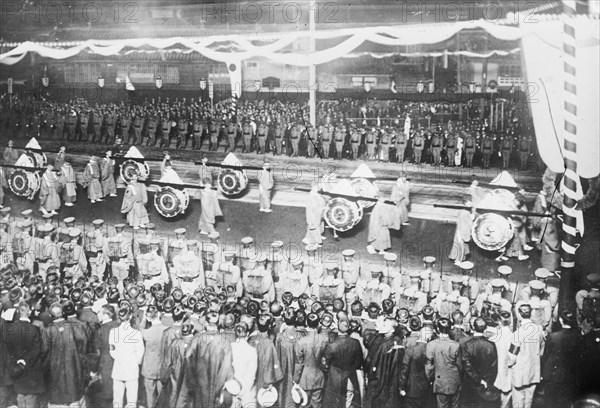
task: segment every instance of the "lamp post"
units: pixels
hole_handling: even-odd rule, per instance
[[[205,98],[205,91],[207,87],[208,84],[206,79],[207,78],[203,77],[199,80],[199,87],[201,91],[200,96],[201,94],[201,103]]]
[[[425,88],[424,83],[423,81],[419,81],[417,84],[417,89],[419,93],[423,93]]]
[[[472,95],[473,94],[476,92],[476,86],[475,82],[470,82],[469,87],[469,91]]]
[[[160,102],[160,91],[163,85],[163,81],[161,76],[159,75],[157,75],[155,79],[155,85],[158,90],[158,98]]]
[[[49,85],[49,78],[47,72],[47,66],[45,66],[44,69],[44,73],[42,77],[42,83],[45,88],[47,88]]]

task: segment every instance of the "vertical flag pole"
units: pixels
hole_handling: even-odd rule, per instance
[[[563,92],[564,98],[563,114],[564,120],[563,134],[564,138],[564,154],[565,172],[563,180],[565,188],[563,202],[564,221],[562,225],[564,234],[561,246],[563,251],[561,261],[562,275],[560,293],[561,301],[560,310],[566,309],[567,304],[572,304],[572,300],[565,296],[569,292],[565,288],[573,278],[573,271],[575,264],[577,224],[577,187],[578,182],[576,153],[577,149],[577,98],[576,75],[576,32],[573,18],[576,13],[576,0],[562,0],[562,14],[563,28],[562,32],[563,46],[562,50],[564,82]]]

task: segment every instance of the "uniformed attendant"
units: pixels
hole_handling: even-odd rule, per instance
[[[211,271],[215,263],[223,261],[222,256],[221,246],[219,242],[220,236],[219,232],[215,232],[208,234],[209,242],[201,242],[201,255],[203,266],[205,271]]]
[[[156,134],[158,119],[156,115],[152,113],[152,114],[148,115],[146,122],[146,130],[147,134],[145,146],[159,146],[159,141],[156,137]]]
[[[421,280],[421,273],[415,270],[410,272],[409,271],[410,286],[406,288],[402,287],[396,292],[395,297],[396,304],[399,309],[406,308],[411,314],[416,315],[420,313],[423,308],[427,303],[427,293],[423,291],[420,286]]]
[[[489,284],[491,288],[491,292],[482,292],[478,297],[475,303],[475,309],[480,317],[484,318],[488,324],[495,324],[494,320],[499,316],[502,311],[511,312],[511,303],[504,298],[505,287],[506,281],[499,278],[491,280]]]
[[[112,275],[117,279],[117,287],[121,293],[123,290],[123,280],[128,277],[130,273],[130,269],[134,262],[134,258],[130,236],[126,236],[124,232],[125,224],[120,223],[114,225],[115,230],[115,234],[107,239],[108,251],[107,255],[110,261],[111,271]]]
[[[531,141],[530,139],[523,136],[521,136],[519,143],[520,168],[522,170],[527,170],[527,164],[530,153],[530,149]]]
[[[178,228],[174,230],[175,235],[175,239],[169,242],[168,255],[166,260],[168,265],[172,266],[173,259],[176,253],[179,253],[181,249],[185,247],[187,239],[186,236],[187,230],[184,228]]]
[[[441,153],[443,145],[443,140],[442,136],[437,133],[435,133],[432,138],[431,143],[431,149],[433,156],[433,164],[437,166],[441,165]]]
[[[511,136],[507,135],[505,135],[502,139],[501,143],[502,159],[503,164],[502,168],[507,169],[509,165],[510,157],[513,147],[513,140]]]
[[[67,244],[69,253],[65,267],[63,271],[65,277],[71,277],[75,281],[85,274],[88,268],[88,263],[84,249],[79,243],[81,232],[78,228],[71,228],[69,234],[71,242]]]
[[[245,120],[242,125],[242,132],[243,140],[244,144],[243,153],[250,153],[251,151],[251,145],[253,133],[253,129],[251,125],[249,120]]]
[[[184,294],[191,295],[199,288],[204,288],[206,284],[204,270],[201,258],[198,255],[198,242],[194,240],[187,240],[185,248],[173,258],[173,267],[170,272],[173,278],[173,283],[174,287],[181,288]]]
[[[589,289],[585,289],[579,290],[576,294],[575,299],[577,307],[577,318],[579,326],[584,335],[588,333],[592,330],[594,322],[598,322],[600,315],[600,274],[589,274],[586,278],[589,285]]]
[[[273,152],[274,156],[275,154],[279,155],[282,154],[282,144],[284,135],[285,127],[281,121],[277,121],[276,126],[275,124],[274,132],[275,148]],[[316,139],[315,142],[316,144]]]
[[[534,273],[535,279],[545,284],[544,290],[545,294],[551,305],[553,312],[556,312],[558,303],[558,288],[548,285],[548,280],[550,273],[547,269],[542,267],[537,269]],[[531,293],[530,286],[526,286],[521,289],[520,294],[522,300],[529,300]],[[556,313],[555,317],[558,317]]]
[[[424,148],[425,143],[425,139],[423,130],[421,130],[413,136],[413,149],[415,157],[415,164],[420,164],[421,162],[422,153]]]
[[[309,292],[308,278],[304,263],[301,259],[296,259],[291,264],[292,267],[281,276],[280,276],[278,296],[285,291],[291,292],[295,298],[299,298],[301,295]]]
[[[338,262],[329,262],[324,265],[325,272],[321,278],[315,280],[312,287],[313,295],[317,297],[322,303],[332,303],[334,299],[338,299],[343,298],[345,285],[343,280],[336,277],[339,266]]]
[[[497,278],[501,280],[503,284],[503,297],[510,302],[512,302],[514,297],[515,291],[517,290],[516,283],[511,282],[507,281],[512,273],[512,268],[507,265],[500,265],[497,270],[498,277]],[[486,294],[492,293],[492,287],[491,282],[488,282],[485,289]]]
[[[321,145],[323,153],[323,158],[325,159],[329,158],[329,154],[332,140],[333,130],[332,126],[329,124],[322,128],[321,135]]]
[[[317,253],[318,248],[318,244],[309,244],[305,246],[306,254],[304,258],[304,269],[306,274],[308,278],[308,282],[311,287],[316,280],[322,278],[323,274],[323,264],[320,259]]]
[[[343,148],[345,141],[346,135],[346,131],[344,126],[340,124],[335,130],[334,133],[334,139],[336,150],[336,158],[341,161],[343,152]]]
[[[92,142],[95,143],[100,143],[101,141],[101,131],[103,118],[99,111],[94,111],[93,114],[93,131]]]
[[[361,274],[361,266],[359,261],[354,258],[356,252],[352,249],[347,249],[341,252],[343,257],[341,264],[341,277],[345,285],[346,303],[349,303],[354,300],[356,295],[355,288]]]
[[[0,269],[5,268],[3,267],[14,262],[13,252],[12,247],[12,236],[9,231],[9,223],[6,219],[2,218],[0,221]]]
[[[207,284],[212,286],[215,288],[226,288],[232,285],[235,289],[235,296],[239,298],[242,294],[243,285],[242,283],[240,267],[235,265],[233,262],[235,252],[231,251],[224,252],[224,260],[220,262],[216,262],[213,266],[213,269],[207,275]],[[247,261],[246,265],[250,265]]]
[[[470,312],[469,307],[470,303],[468,298],[461,295],[461,291],[463,282],[462,277],[458,276],[453,276],[450,280],[451,287],[449,291],[441,291],[431,304],[440,316],[441,317],[450,318],[453,312],[459,309],[468,321],[470,317]]]
[[[372,130],[366,132],[365,142],[367,151],[367,160],[374,160],[375,158],[376,137],[375,132],[375,128],[370,129]]]
[[[90,251],[89,255],[88,260],[90,267],[90,272],[91,277],[97,277],[100,282],[104,281],[106,272],[107,262],[106,258],[105,253],[102,247],[96,247]]]
[[[79,114],[79,121],[81,136],[80,141],[84,142],[88,142],[88,134],[89,116],[89,112],[83,111]]]
[[[157,253],[162,242],[156,238],[150,241],[150,252],[145,254],[140,254],[136,259],[139,272],[139,283],[144,285],[145,287],[149,287],[159,282],[163,287],[169,283],[169,276],[165,260]]]
[[[529,299],[518,302],[515,307],[518,309],[521,304],[530,304],[532,311],[531,316],[531,320],[535,323],[543,327],[545,332],[548,333],[551,331],[552,314],[552,307],[544,292],[546,285],[542,282],[537,280],[533,280],[528,283],[529,289]]]
[[[265,263],[267,259],[266,254],[261,254],[254,260],[249,260],[247,264],[248,269],[244,272],[242,280],[243,287],[246,295],[252,299],[258,302],[265,300],[270,303],[275,300],[275,289],[271,275],[265,268]]]
[[[47,272],[50,267],[60,267],[60,263],[58,246],[52,240],[52,234],[54,230],[54,226],[50,224],[45,224],[38,227],[38,231],[41,235],[36,247],[36,259],[38,267],[38,274],[46,281]]]
[[[240,249],[239,254],[237,257],[237,264],[240,268],[242,273],[247,269],[247,264],[249,260],[256,260],[258,254],[254,246],[254,239],[251,237],[245,237],[240,240],[242,245]]]
[[[238,128],[238,124],[232,120],[228,123],[227,128],[228,147],[226,153],[233,152],[235,151],[236,144],[236,140]]]
[[[293,152],[292,153],[292,157],[298,157],[299,151],[299,145],[301,133],[301,129],[300,129],[299,125],[295,124],[290,131],[290,141],[292,148]]]
[[[475,137],[472,133],[468,133],[465,138],[464,142],[465,148],[466,163],[466,167],[473,167],[473,159],[476,149],[477,142]]]
[[[263,168],[258,175],[259,187],[259,199],[260,207],[259,211],[263,212],[268,213],[272,212],[271,205],[271,199],[272,191],[274,184],[273,173],[270,168],[270,163],[264,163]]]
[[[468,299],[472,304],[476,300],[480,290],[480,285],[476,278],[472,276],[472,272],[475,266],[473,262],[467,261],[463,261],[459,266],[461,273],[461,283],[460,294]]]
[[[458,141],[458,137],[453,133],[451,134],[449,130],[445,130],[445,145],[446,153],[448,161],[448,166],[455,166],[455,159],[456,149]]]
[[[404,159],[405,152],[407,144],[408,136],[404,131],[401,131],[396,134],[395,146],[396,148],[396,155],[398,162],[399,163],[403,163]]]
[[[307,157],[311,159],[314,155],[315,151],[315,147],[318,142],[318,132],[316,128],[311,124],[308,128],[307,137]]]
[[[396,290],[402,287],[408,287],[409,283],[408,274],[402,274],[399,265],[396,265],[397,255],[393,253],[387,253],[384,255],[385,265],[383,271],[383,282],[387,283],[391,287],[392,293],[396,293]]]
[[[372,303],[381,304],[384,299],[389,299],[391,294],[391,289],[389,285],[381,280],[384,278],[382,272],[383,266],[378,264],[372,264],[370,273],[371,275],[371,280],[364,285],[363,281],[359,281],[356,286],[356,295],[364,304],[368,304]]]
[[[258,149],[257,153],[264,154],[266,153],[266,142],[268,134],[269,128],[264,119],[258,126],[257,129],[257,133]]]
[[[492,136],[488,134],[487,134],[483,137],[482,142],[483,167],[484,168],[489,168],[492,155],[494,151],[494,141]]]
[[[436,262],[436,258],[432,256],[427,256],[423,258],[423,261],[425,269],[421,273],[421,289],[426,293],[433,298],[439,292],[441,285],[441,274],[433,269]]]
[[[202,142],[202,137],[204,129],[202,121],[198,113],[195,118],[193,118],[192,128],[193,140],[189,141],[187,148],[192,149],[192,141],[193,143],[193,148],[200,151]]]

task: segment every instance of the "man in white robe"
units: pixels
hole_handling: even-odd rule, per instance
[[[148,201],[146,185],[138,182],[138,174],[133,174],[131,180],[126,189],[123,200],[121,209],[121,213],[127,214],[127,220],[130,226],[137,230],[149,222],[148,212],[145,207]]]
[[[60,181],[56,174],[52,165],[48,165],[46,171],[41,178],[40,193],[39,192],[40,206],[40,211],[45,214],[49,213],[54,215],[58,214],[57,210],[59,210],[61,205],[59,195]]]
[[[373,255],[377,250],[381,254],[385,254],[385,251],[391,247],[391,241],[389,229],[400,229],[400,219],[398,207],[387,204],[381,198],[375,205],[371,214],[369,222],[368,241],[367,251]]]

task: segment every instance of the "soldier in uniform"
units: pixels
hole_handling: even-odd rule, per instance
[[[12,246],[12,237],[9,231],[9,220],[2,218],[0,221],[0,269],[5,268],[3,267],[14,262]]]
[[[347,249],[342,251],[341,274],[342,279],[345,285],[346,301],[348,304],[355,299],[356,294],[355,290],[357,282],[361,274],[361,269],[360,262],[354,258],[355,252],[353,249]]]
[[[343,152],[343,148],[345,141],[346,134],[345,127],[341,124],[335,129],[334,134],[334,139],[336,150],[336,158],[341,161]]]
[[[361,280],[356,284],[356,296],[365,304],[375,303],[379,305],[386,299],[389,299],[391,295],[391,288],[387,283],[383,281],[382,265],[376,264],[371,264],[371,280],[365,283],[365,281]]]
[[[181,249],[185,247],[187,239],[186,236],[187,230],[184,228],[178,228],[174,230],[175,235],[175,239],[170,241],[169,244],[167,259],[167,265],[172,267],[173,263],[173,259],[175,255],[181,251]]]
[[[125,112],[123,112],[120,116],[119,120],[120,124],[120,134],[124,144],[129,144],[129,132],[131,124],[131,117]]]
[[[96,247],[91,249],[89,253],[88,260],[90,268],[90,272],[91,277],[97,277],[100,281],[104,281],[107,267],[107,260],[105,254],[105,250],[101,247]]]
[[[81,136],[80,141],[87,142],[89,141],[88,138],[89,112],[82,111],[79,115],[79,121]]]
[[[269,302],[269,304],[275,300],[275,288],[271,274],[265,267],[264,265],[267,259],[266,254],[260,254],[256,260],[249,260],[247,265],[248,269],[244,272],[242,280],[243,287],[246,295],[258,302],[265,301]]]
[[[172,123],[170,119],[167,114],[163,114],[162,118],[160,122],[161,124],[162,146],[170,146],[170,134]]]
[[[170,146],[177,149],[186,147],[187,142],[188,126],[188,122],[185,116],[181,115],[177,122],[177,130],[178,134],[177,139],[174,146]]]
[[[600,274],[590,274],[586,276],[589,286],[589,290],[585,289],[579,290],[576,294],[575,299],[577,307],[577,318],[580,329],[584,335],[592,331],[594,322],[598,322],[600,314]]]
[[[257,131],[258,149],[257,153],[264,154],[266,153],[266,143],[269,130],[269,128],[266,122],[266,119],[263,119],[258,126]]]
[[[403,163],[404,159],[405,152],[407,144],[407,138],[408,140],[407,134],[403,131],[401,131],[396,134],[395,146],[396,148],[396,155],[398,163]]]
[[[251,237],[245,237],[240,240],[242,245],[239,252],[239,256],[237,258],[237,264],[240,268],[242,273],[247,270],[247,265],[249,260],[256,260],[258,255],[258,254],[254,246],[254,239]]]
[[[421,162],[421,158],[425,143],[425,139],[423,130],[420,130],[419,132],[414,135],[413,142],[413,149],[415,157],[415,164],[420,164]]]
[[[62,110],[58,110],[55,115],[54,135],[54,139],[59,140],[63,140],[64,138],[64,128],[66,119],[65,114]]]
[[[534,275],[538,281],[539,281],[545,284],[544,290],[546,298],[549,300],[551,307],[553,311],[553,318],[558,318],[558,297],[559,293],[557,287],[549,286],[547,281],[551,273],[544,267],[536,269]],[[528,300],[531,295],[531,290],[529,286],[526,286],[521,289],[520,295],[522,300]]]
[[[509,165],[510,157],[513,147],[513,139],[509,135],[505,135],[502,139],[501,143],[502,159],[503,164],[502,167],[503,169],[507,169]]]
[[[139,254],[136,260],[138,266],[139,276],[139,283],[144,285],[144,287],[150,287],[159,282],[164,288],[170,280],[165,260],[157,253],[161,244],[160,239],[156,238],[150,241],[150,252],[145,254]]]
[[[423,258],[424,268],[426,269],[421,272],[421,289],[426,293],[433,298],[439,292],[441,285],[441,274],[438,272],[433,270],[436,262],[436,258],[432,256],[427,256]]]
[[[543,327],[545,332],[547,333],[551,332],[552,313],[552,308],[550,302],[546,297],[544,291],[546,284],[538,280],[533,280],[528,283],[529,292],[528,299],[517,302],[516,306],[517,310],[521,304],[529,304],[532,309],[531,320],[535,323]]]
[[[318,244],[307,244],[305,247],[306,255],[303,262],[304,268],[308,278],[308,282],[311,287],[317,279],[322,278],[323,274],[323,264],[320,259],[317,253],[318,248]]]
[[[36,260],[38,268],[38,274],[46,281],[47,272],[50,267],[60,267],[60,263],[58,246],[53,242],[51,234],[54,232],[54,226],[50,224],[44,224],[39,227],[38,231],[41,235],[37,242],[35,254],[36,254]]]
[[[205,271],[211,271],[215,263],[223,260],[219,241],[220,235],[216,230],[215,232],[208,234],[209,242],[202,242],[201,255],[204,268]]]
[[[461,281],[460,295],[467,298],[471,304],[474,303],[478,296],[479,295],[480,287],[479,283],[475,277],[471,276],[474,268],[473,262],[468,261],[464,261],[458,266],[461,270],[460,283]],[[445,291],[447,292],[451,285],[451,281],[445,285]]]
[[[375,151],[376,143],[375,128],[371,128],[373,129],[367,131],[365,139],[365,141],[367,152],[367,160],[374,160],[375,158]]]
[[[431,141],[431,148],[433,156],[433,163],[436,167],[437,166],[441,165],[441,155],[443,144],[443,140],[442,136],[438,133],[436,132],[433,136],[432,140]]]
[[[285,129],[284,125],[281,121],[277,121],[275,125],[274,131],[275,149],[273,152],[274,156],[275,154],[279,155],[282,154],[282,143],[284,135]],[[315,142],[316,144],[316,140],[315,138]]]
[[[144,145],[149,146],[154,146],[158,147],[159,143],[156,137],[157,124],[158,122],[156,114],[150,113],[147,118],[146,123],[146,130],[147,136]]]
[[[233,152],[235,151],[236,145],[236,140],[238,128],[238,124],[232,120],[228,122],[227,129],[226,129],[228,141],[228,147],[226,153]]]
[[[271,243],[270,248],[270,252],[268,258],[269,263],[268,265],[268,269],[271,274],[275,283],[275,285],[279,285],[280,277],[285,274],[290,270],[290,259],[286,258],[283,252],[283,242],[278,240]],[[277,296],[281,295],[277,292]]]
[[[243,151],[243,153],[250,153],[251,151],[251,145],[253,134],[253,129],[251,125],[249,120],[246,119],[243,123],[242,126],[242,133],[244,146]]]
[[[304,268],[304,262],[300,259],[296,259],[291,264],[292,267],[282,274],[279,278],[278,289],[277,293],[278,299],[283,292],[288,291],[294,295],[294,298],[298,298],[303,294],[309,293],[309,285],[307,272]]]
[[[171,271],[173,279],[173,286],[180,288],[184,294],[191,295],[199,288],[203,289],[206,285],[205,280],[205,275],[202,260],[198,254],[198,242],[194,240],[188,240],[184,249],[177,255],[173,259],[173,267]]]
[[[354,160],[358,159],[360,145],[361,139],[361,134],[358,128],[354,126],[353,126],[350,131],[350,139],[351,149],[352,159]]]
[[[498,279],[502,280],[503,288],[503,297],[510,302],[512,302],[516,292],[517,288],[515,283],[507,281],[512,273],[512,268],[507,265],[500,265],[497,271],[498,275]],[[493,292],[493,288],[491,282],[488,282],[485,288],[485,292],[489,294]]]
[[[14,259],[13,260],[16,266],[21,269],[27,269],[31,271],[34,271],[35,251],[34,240],[30,233],[33,223],[28,220],[17,222],[16,227],[20,231],[15,231],[12,238],[12,251]]]
[[[84,249],[79,243],[81,232],[78,228],[71,228],[69,233],[70,241],[66,246],[68,251],[68,255],[65,267],[63,271],[65,277],[71,277],[75,281],[88,272],[88,263]]]
[[[333,128],[330,123],[325,126],[321,128],[321,145],[323,153],[323,158],[325,159],[329,158],[329,154],[331,146],[333,134]]]
[[[530,153],[531,139],[521,136],[519,143],[520,168],[522,170],[527,170],[527,163]]]
[[[465,138],[464,144],[465,148],[466,162],[466,167],[473,167],[473,158],[475,154],[477,142],[476,139],[472,133],[468,133]]]
[[[318,142],[318,132],[316,128],[311,124],[309,124],[307,131],[307,157],[310,158],[314,157],[315,151],[315,146]]]
[[[296,124],[291,128],[290,133],[290,141],[292,148],[293,152],[291,156],[294,157],[298,157],[299,153],[299,145],[301,133],[301,130],[298,124]]]
[[[416,315],[420,313],[423,308],[427,303],[427,293],[421,290],[420,286],[421,278],[420,280],[421,273],[417,270],[409,272],[410,285],[406,288],[403,287],[398,290],[395,295],[396,299],[395,299],[398,309],[406,308],[411,314]]]
[[[454,166],[455,162],[455,158],[456,150],[458,139],[455,133],[450,134],[448,130],[445,131],[446,141],[446,152],[448,160],[448,166]]]
[[[383,162],[388,162],[389,160],[389,152],[391,145],[391,137],[389,131],[385,130],[382,131],[382,132],[380,144],[380,157]]]
[[[450,318],[453,312],[459,309],[469,321],[470,315],[470,304],[469,299],[461,294],[462,284],[462,277],[458,276],[455,276],[450,279],[451,287],[448,291],[440,291],[432,303],[432,305],[440,317]]]
[[[410,282],[407,274],[401,274],[400,266],[396,265],[397,255],[393,253],[386,253],[384,256],[385,264],[383,270],[383,282],[387,283],[390,287],[393,295],[401,288],[404,287],[409,287]]]
[[[493,137],[489,134],[487,134],[483,137],[482,142],[483,167],[485,169],[489,168],[492,155],[494,151],[494,144]]]
[[[131,266],[133,265],[134,259],[131,243],[131,239],[129,236],[125,236],[124,232],[125,224],[120,223],[114,225],[115,231],[115,235],[111,236],[107,239],[108,251],[107,255],[108,255],[110,262],[112,275],[118,280],[117,288],[122,292],[123,288],[123,280],[129,276]]]
[[[100,143],[101,141],[101,131],[103,118],[100,112],[96,110],[93,113],[93,133],[92,142],[95,143]]]
[[[132,142],[131,140],[131,144],[134,145],[142,143],[142,132],[144,124],[145,119],[144,118],[139,111],[137,113],[133,113],[132,116],[133,116],[132,121],[134,133],[134,138]]]
[[[312,287],[312,292],[322,303],[332,303],[334,299],[338,299],[343,298],[345,285],[343,280],[336,277],[337,271],[339,266],[337,262],[329,262],[324,265],[325,272],[321,278],[315,280]]]
[[[207,284],[216,288],[226,288],[230,286],[235,287],[235,296],[241,298],[243,286],[241,276],[240,268],[233,263],[233,259],[235,254],[233,251],[226,251],[224,254],[224,260],[219,262],[215,262],[212,271],[208,272],[207,277]]]
[[[106,113],[105,119],[106,127],[106,136],[102,143],[110,144],[114,142],[115,138],[115,132],[117,121],[117,116],[114,110],[111,110]]]
[[[72,111],[69,115],[67,119],[67,129],[68,131],[66,140],[73,141],[73,140],[77,140],[76,133],[77,120],[77,116],[76,112]]]
[[[507,282],[499,278],[491,280],[489,284],[491,288],[491,292],[484,292],[479,295],[475,303],[475,309],[480,317],[482,317],[488,324],[495,325],[495,321],[497,321],[501,311],[511,312],[511,302],[505,299],[505,283]]]

